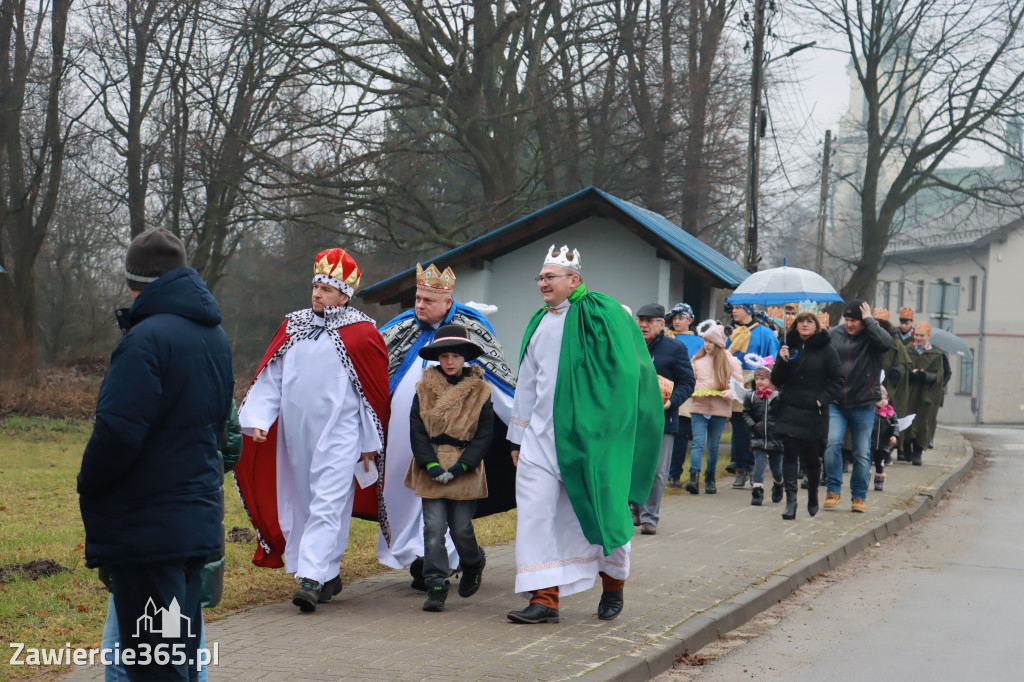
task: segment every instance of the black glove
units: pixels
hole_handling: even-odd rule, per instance
[[[457,477],[467,471],[466,467],[460,462],[456,462],[453,466],[448,469],[448,473],[452,475],[453,478]]]
[[[432,478],[437,478],[441,476],[446,473],[445,469],[438,464],[434,465],[428,465],[427,469]]]

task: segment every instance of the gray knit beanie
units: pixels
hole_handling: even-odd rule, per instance
[[[167,272],[187,264],[184,245],[178,237],[163,228],[155,228],[146,231],[134,238],[128,250],[125,261],[125,269],[129,288],[140,291]]]

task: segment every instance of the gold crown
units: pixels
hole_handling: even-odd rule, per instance
[[[767,309],[767,314],[771,317],[777,319],[783,319],[785,312],[783,306],[769,306]]]
[[[456,276],[449,266],[442,272],[433,264],[429,265],[427,269],[423,269],[421,264],[417,263],[417,267],[416,282],[417,286],[438,293],[451,294],[454,288]]]
[[[879,307],[875,307],[873,311],[872,316],[877,320],[890,320],[890,311],[887,309]]]
[[[914,320],[914,310],[909,307],[902,307],[899,311],[899,315],[900,319],[905,319]]]
[[[823,328],[828,329],[830,326],[830,317],[827,312],[821,311],[818,315],[819,320]]]

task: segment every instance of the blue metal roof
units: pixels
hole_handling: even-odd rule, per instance
[[[668,246],[695,263],[719,280],[725,288],[735,288],[750,274],[742,267],[661,215],[635,205],[594,187],[587,187],[522,218],[474,239],[463,245],[422,262],[424,266],[437,262],[450,264],[468,253],[478,250],[489,242],[511,237],[544,216],[566,208],[577,202],[597,197],[625,214]],[[388,289],[415,275],[414,266],[361,291],[358,295],[363,297]]]
[[[661,215],[618,198],[601,190],[594,188],[592,189],[616,206],[633,217],[639,223],[668,242],[686,257],[692,260],[720,279],[731,288],[735,288],[750,274],[742,267],[696,237],[687,232]]]

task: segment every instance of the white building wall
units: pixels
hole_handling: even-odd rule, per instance
[[[498,311],[489,317],[513,367],[517,370],[521,343],[526,324],[533,312],[543,303],[534,277],[539,273],[549,246],[553,244],[560,248],[563,244],[580,251],[584,279],[589,290],[605,293],[627,305],[634,311],[644,303],[657,302],[667,307],[674,303],[668,300],[670,268],[663,266],[656,254],[656,249],[614,221],[601,218],[588,218],[530,245],[491,260],[488,271],[462,268],[457,272],[456,299],[463,303],[473,300],[498,306]],[[664,295],[667,300],[659,300],[659,295]]]
[[[890,308],[894,322],[898,316],[896,282],[903,279],[907,287],[906,305],[917,308],[916,292],[918,280],[924,280],[927,293],[927,283],[943,278],[948,282],[960,277],[960,312],[953,321],[953,332],[973,350],[975,355],[974,380],[970,392],[960,391],[961,357],[950,355],[952,374],[943,408],[939,415],[940,422],[952,424],[974,423],[976,416],[972,409],[972,398],[978,397],[979,360],[982,388],[980,422],[985,423],[1024,423],[1024,315],[1021,303],[1024,295],[1024,229],[1008,235],[1006,240],[975,251],[973,261],[967,249],[910,255],[890,260],[879,274],[879,294],[876,305],[881,305],[882,282],[893,281]],[[988,269],[985,315],[984,345],[979,358],[979,333],[985,277],[981,265]],[[970,295],[971,277],[977,277],[973,309]],[[929,314],[917,312],[914,319],[936,323]]]

